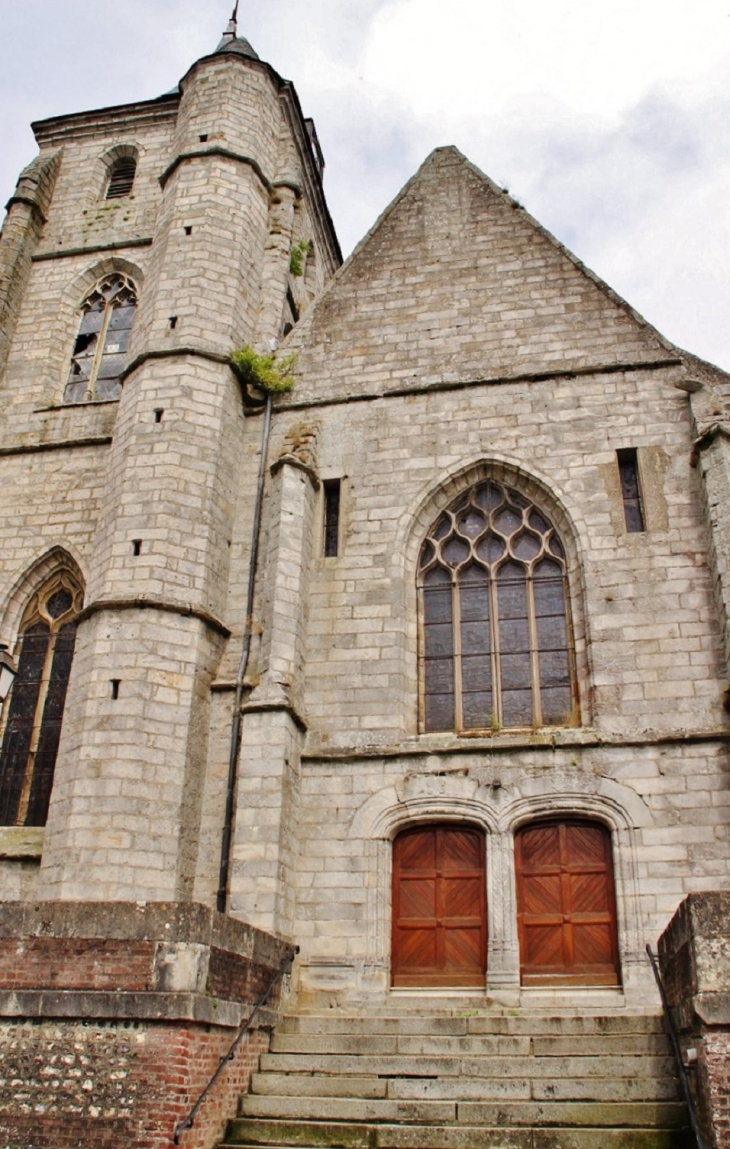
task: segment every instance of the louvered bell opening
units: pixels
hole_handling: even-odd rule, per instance
[[[105,197],[107,200],[126,196],[130,193],[133,185],[136,171],[136,161],[132,159],[124,159],[117,162],[111,173]]]

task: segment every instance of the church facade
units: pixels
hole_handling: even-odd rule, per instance
[[[645,955],[686,894],[730,887],[728,716],[728,375],[670,344],[453,147],[435,150],[343,266],[324,195],[322,151],[294,90],[231,29],[216,52],[196,62],[175,91],[156,100],[55,118],[35,125],[40,155],[21,175],[0,239],[0,467],[3,493],[0,632],[19,668],[4,710],[0,763],[0,894],[10,915],[69,905],[125,922],[132,906],[203,907],[299,948],[292,986],[300,1008],[360,1008],[422,996],[507,1006],[638,1008],[655,991]],[[229,355],[241,345],[295,356],[293,389],[272,396],[234,371]]]

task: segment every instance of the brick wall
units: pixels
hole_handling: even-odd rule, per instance
[[[58,1019],[33,1022],[20,1020],[0,1022],[0,1145],[5,1149],[73,1149],[81,1144],[89,1149],[163,1149],[171,1144],[176,1123],[183,1120],[233,1042],[232,1031],[222,1027],[143,1022],[134,1020],[101,1022]],[[182,1133],[180,1144],[188,1149],[207,1149],[222,1138],[227,1121],[235,1115],[237,1103],[269,1042],[269,1029],[256,1029],[242,1044],[210,1098],[204,1104],[192,1130]]]
[[[171,904],[37,903],[31,906],[7,905],[0,908],[0,1146],[5,1149],[129,1149],[162,1149],[171,1145],[176,1124],[184,1119],[231,1046],[240,1027],[289,950],[272,937],[199,906]],[[202,1107],[192,1130],[181,1134],[181,1144],[189,1149],[211,1149],[221,1138],[269,1040],[279,994],[278,988]]]

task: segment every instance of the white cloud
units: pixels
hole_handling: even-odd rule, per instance
[[[345,252],[354,245],[434,145],[454,143],[499,182],[506,182],[527,208],[673,340],[730,368],[730,105],[726,94],[730,60],[730,0],[449,0],[270,0],[247,0],[241,7],[241,30],[281,74],[295,81],[305,113],[315,117],[327,160],[326,188]],[[0,191],[9,196],[18,170],[36,150],[26,126],[32,118],[157,95],[171,87],[197,57],[213,48],[228,19],[232,0],[129,0],[123,5],[88,5],[85,0],[0,0]]]

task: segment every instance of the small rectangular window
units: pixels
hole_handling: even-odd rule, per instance
[[[339,550],[339,531],[340,509],[341,479],[323,481],[324,499],[324,530],[323,539],[324,557],[337,557]]]
[[[645,532],[645,527],[641,496],[637,448],[625,448],[617,450],[616,454],[619,471],[627,532],[632,533]]]

